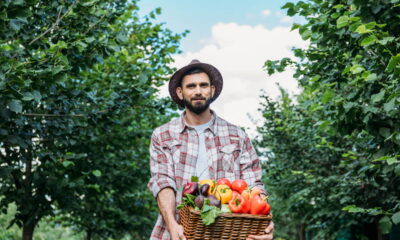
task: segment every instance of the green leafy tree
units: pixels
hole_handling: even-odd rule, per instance
[[[264,98],[262,111],[265,118],[265,125],[258,130],[262,134],[259,146],[271,150],[268,154],[270,162],[267,168],[267,184],[270,184],[277,208],[284,217],[293,221],[292,229],[300,224],[299,238],[304,239],[306,230],[312,234],[330,239],[348,234],[355,238],[383,239],[384,235],[390,232],[393,226],[400,223],[400,191],[399,187],[400,165],[399,157],[400,151],[400,114],[399,109],[400,97],[399,76],[400,72],[399,17],[399,1],[323,1],[316,0],[307,2],[288,3],[283,6],[289,16],[298,15],[305,17],[305,24],[294,24],[292,30],[297,29],[304,40],[308,40],[310,44],[307,49],[293,49],[296,59],[267,60],[265,66],[269,74],[284,71],[286,66],[291,66],[296,70],[294,75],[303,91],[298,97],[295,103],[291,103],[284,94],[282,102],[275,102]],[[282,235],[290,236],[291,232],[287,229]]]
[[[169,100],[156,98],[156,87],[160,86],[172,71],[167,65],[172,62],[171,55],[178,52],[179,41],[184,34],[174,34],[160,24],[155,24],[151,22],[161,10],[157,9],[144,19],[138,19],[136,1],[99,1],[95,0],[53,1],[10,1],[0,3],[0,142],[0,195],[4,196],[1,200],[0,209],[6,213],[9,203],[16,203],[17,210],[11,225],[16,224],[22,228],[22,239],[31,239],[36,225],[46,216],[62,216],[64,222],[75,225],[87,233],[87,239],[112,237],[119,238],[127,234],[146,238],[156,213],[153,199],[147,192],[145,186],[149,176],[148,165],[148,139],[154,127],[169,120],[174,114],[173,105]]]
[[[35,239],[40,240],[58,239],[69,240],[81,240],[85,234],[77,233],[76,229],[57,223],[57,217],[48,217],[42,219],[35,229]],[[15,225],[8,228],[9,223],[12,221],[16,212],[16,204],[10,204],[7,210],[7,214],[0,214],[0,229],[3,229],[0,233],[0,240],[13,240],[20,239],[20,229]]]

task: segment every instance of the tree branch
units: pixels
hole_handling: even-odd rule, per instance
[[[62,16],[61,15],[61,9],[60,11],[57,18],[55,23],[49,28],[44,32],[30,42],[29,43],[30,46],[32,44],[41,38],[45,35],[52,30],[54,30],[58,25],[63,18],[74,8],[79,1],[80,0],[75,0],[74,2]]]
[[[102,21],[105,16],[106,15],[102,15],[100,19],[95,23],[88,27],[88,29],[84,32],[84,36],[85,35],[95,26]]]
[[[88,115],[89,114],[51,114],[33,113],[21,113],[22,116],[33,117],[84,117]],[[152,109],[156,107],[154,106],[142,105],[138,106],[131,106],[131,108],[138,108],[142,109],[143,108],[147,108]],[[111,112],[108,110],[101,110],[96,113],[104,113]]]
[[[24,113],[20,115],[31,117],[83,117],[86,115],[80,114],[47,114],[31,113]]]

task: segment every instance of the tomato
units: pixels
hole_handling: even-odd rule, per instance
[[[239,180],[234,180],[231,185],[232,190],[234,190],[240,193],[241,194],[243,190],[245,190],[247,188],[247,184],[244,180],[238,179]]]
[[[214,194],[216,185],[215,186],[215,181],[210,179],[206,179],[202,180],[198,183],[201,185],[208,184],[210,186],[208,190],[208,194],[210,195]]]
[[[244,201],[243,197],[242,196],[238,194],[235,198],[233,198],[230,200],[228,205],[230,209],[233,213],[241,213],[243,207]]]
[[[217,185],[223,185],[221,184],[227,185],[230,189],[231,187],[231,183],[228,179],[224,178],[222,178],[217,181]]]
[[[238,191],[240,193],[247,188],[247,184],[244,180],[238,179],[240,180],[236,180],[232,182],[231,186],[232,190]]]
[[[221,201],[222,204],[226,204],[227,203],[231,200],[232,196],[232,191],[227,185],[221,184],[223,185],[217,185],[216,189],[215,190],[215,194],[214,194],[217,198],[217,199]]]
[[[262,214],[265,208],[267,203],[258,195],[257,195],[252,198],[251,203],[250,214]]]

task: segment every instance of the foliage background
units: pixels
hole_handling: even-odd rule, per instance
[[[174,107],[170,100],[157,98],[157,89],[174,70],[167,66],[173,61],[171,55],[178,52],[179,41],[186,33],[176,34],[153,21],[161,9],[156,9],[143,19],[138,17],[136,1],[60,0],[47,1],[35,0],[6,1],[0,2],[0,149],[0,209],[6,216],[8,225],[21,227],[23,239],[32,239],[34,229],[39,225],[36,237],[40,237],[44,225],[39,223],[53,222],[55,227],[61,224],[71,230],[84,233],[86,239],[122,238],[126,236],[136,239],[147,239],[151,230],[157,213],[154,199],[145,187],[149,178],[148,163],[148,146],[152,129],[174,117]],[[14,236],[14,229],[9,232]]]
[[[399,1],[360,1],[356,0],[344,1],[326,1],[315,0],[306,2],[288,3],[283,6],[289,16],[298,15],[303,16],[306,20],[304,24],[293,24],[292,30],[298,30],[304,40],[308,40],[310,44],[307,49],[293,49],[296,59],[267,60],[265,64],[266,71],[270,74],[283,71],[288,67],[295,69],[295,76],[303,92],[292,101],[282,89],[281,100],[274,101],[263,95],[261,110],[265,119],[264,125],[258,129],[260,136],[258,143],[260,154],[268,157],[269,161],[265,167],[265,181],[271,192],[271,201],[277,221],[277,235],[289,239],[295,236],[299,239],[313,238],[320,239],[398,239],[398,225],[400,221],[400,191],[399,187],[400,165],[399,157],[400,143],[400,114],[399,110],[400,96],[399,74],[400,70],[399,17]]]

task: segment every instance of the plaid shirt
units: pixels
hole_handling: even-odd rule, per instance
[[[188,182],[195,173],[196,164],[199,146],[197,132],[192,128],[186,125],[183,113],[180,117],[169,122],[155,129],[152,135],[150,149],[150,162],[151,178],[147,186],[156,199],[158,193],[163,189],[167,187],[174,189],[176,196],[176,205],[180,204],[182,187]],[[207,152],[210,178],[216,180],[222,178],[226,178],[232,181],[236,179],[244,179],[251,187],[256,186],[265,191],[261,179],[262,172],[259,159],[249,138],[245,132],[238,127],[220,118],[212,111],[213,118],[209,127],[205,131],[205,143]],[[169,232],[160,213],[152,233],[150,239],[154,240],[159,239],[166,240],[170,240]],[[178,219],[178,212],[175,217]]]

